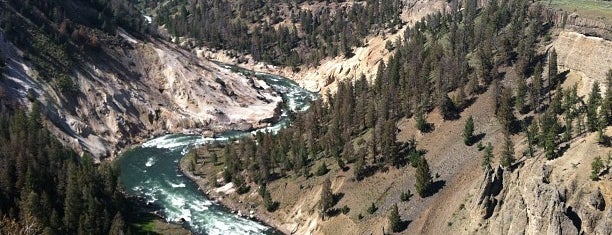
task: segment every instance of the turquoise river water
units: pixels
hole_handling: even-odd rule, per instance
[[[282,95],[285,105],[282,116],[278,122],[271,126],[250,132],[229,131],[221,134],[214,138],[208,138],[178,134],[171,134],[152,139],[137,147],[127,151],[118,159],[121,170],[120,178],[128,194],[140,197],[160,208],[164,218],[170,222],[177,221],[183,219],[186,227],[196,234],[281,234],[276,230],[256,221],[243,218],[231,213],[225,208],[209,200],[203,193],[199,191],[196,185],[180,172],[178,164],[180,160],[191,148],[217,141],[226,141],[230,138],[243,136],[258,131],[266,131],[275,132],[290,123],[287,115],[289,111],[297,112],[308,108],[310,101],[316,99],[317,95],[304,89],[289,79],[279,76],[254,72],[240,68],[221,64],[223,66],[235,72],[254,75],[262,79]]]

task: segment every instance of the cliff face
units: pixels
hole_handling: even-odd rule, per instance
[[[601,86],[605,91],[605,80],[606,74],[612,67],[612,41],[603,39],[598,37],[587,36],[573,31],[565,30],[560,32],[558,37],[551,45],[556,51],[558,55],[558,65],[579,73],[584,78],[579,85],[583,87],[581,95],[585,95],[591,88],[594,81],[598,81]],[[558,70],[563,72],[563,69]]]
[[[259,122],[277,115],[277,107],[282,101],[281,97],[263,82],[253,77],[248,77],[234,73],[209,61],[197,58],[188,52],[164,41],[153,39],[145,41],[136,39],[120,29],[117,36],[100,37],[100,49],[93,53],[84,53],[83,59],[70,72],[71,78],[79,87],[77,94],[67,96],[62,94],[52,85],[41,78],[30,62],[23,58],[23,53],[2,37],[0,49],[7,58],[6,79],[0,80],[0,85],[4,90],[5,98],[26,105],[30,105],[33,97],[40,102],[50,130],[69,146],[82,151],[88,152],[97,157],[115,156],[118,150],[142,139],[168,132],[180,132],[188,128],[196,134],[205,131],[212,132],[233,129],[248,129],[267,124]]]
[[[538,5],[532,5],[532,12],[538,12],[544,22],[549,22],[554,24],[555,26],[587,35],[592,36],[600,37],[607,40],[612,40],[612,25],[606,23],[602,21],[581,16],[576,13],[569,13],[562,10],[558,10]]]
[[[500,168],[486,171],[484,178],[475,193],[476,197],[471,207],[471,220],[467,230],[469,234],[577,234],[581,233],[592,234],[612,234],[612,207],[610,207],[612,188],[610,175],[605,176],[599,181],[593,181],[589,180],[590,164],[594,157],[605,153],[605,148],[596,144],[594,140],[595,135],[591,135],[579,141],[570,143],[569,148],[563,156],[550,161],[540,157],[525,160],[519,163],[516,170],[504,170]]]

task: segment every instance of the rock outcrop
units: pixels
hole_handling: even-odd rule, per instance
[[[590,162],[594,156],[585,156],[589,148],[594,149],[598,148],[593,140],[594,135],[590,135],[586,143],[576,143],[578,146],[568,151],[564,156],[554,160],[547,160],[542,157],[527,159],[519,163],[514,170],[503,170],[499,168],[494,171],[488,169],[483,180],[477,189],[471,210],[472,216],[468,234],[610,234],[612,230],[610,217],[612,209],[608,204],[612,199],[609,195],[610,187],[609,182],[593,182],[588,178],[589,164],[581,164]]]
[[[532,5],[532,12],[538,11],[544,22],[553,23],[555,26],[587,35],[592,36],[600,37],[608,40],[612,40],[612,25],[611,25],[599,20],[583,17],[576,13],[569,13],[566,11],[554,9],[538,5]]]
[[[590,92],[593,82],[598,81],[601,85],[605,84],[606,73],[612,68],[612,41],[596,37],[587,36],[573,31],[561,31],[556,39],[551,45],[556,51],[558,55],[558,65],[562,67],[567,68],[580,74],[585,78],[580,85],[582,91]],[[563,69],[558,70],[563,72]],[[605,88],[605,86],[600,87]]]

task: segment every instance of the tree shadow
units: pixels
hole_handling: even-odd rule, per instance
[[[333,205],[335,205],[343,198],[345,194],[341,192],[339,193],[333,194]]]
[[[424,133],[430,133],[434,131],[435,129],[435,125],[432,123],[426,123],[424,129],[421,131]]]
[[[486,135],[485,133],[482,133],[475,135],[471,137],[469,141],[468,146],[472,146],[477,143],[481,141]]]
[[[561,156],[568,150],[569,150],[571,144],[569,143],[565,144],[567,145],[560,146],[556,154],[555,153],[555,158]]]
[[[446,181],[442,180],[439,180],[431,184],[430,191],[429,189],[425,196],[426,197],[432,196],[437,193],[446,185]]]
[[[515,117],[514,116],[510,122],[509,127],[508,127],[511,134],[516,134],[520,133],[523,129],[523,127],[522,122]]]
[[[461,110],[457,108],[454,108],[454,110],[450,111],[450,113],[446,115],[442,115],[445,117],[443,117],[445,121],[453,121],[457,120],[461,117],[459,113],[461,112]]]
[[[557,75],[554,80],[558,82],[557,83],[553,85],[557,85],[562,84],[567,80],[569,72],[570,72],[569,70],[565,70]]]
[[[273,172],[269,174],[269,175],[268,181],[274,181],[279,179],[282,178],[281,174],[278,172]]]
[[[527,130],[529,126],[533,123],[534,119],[534,116],[532,115],[528,115],[530,116],[527,116],[521,120],[522,129],[525,130]]]
[[[401,220],[399,226],[399,231],[396,232],[401,232],[405,230],[409,225],[412,221],[408,220]]]
[[[578,214],[575,212],[574,212],[572,207],[570,206],[569,206],[564,214],[571,220],[573,225],[577,228],[578,231],[581,231],[581,227],[582,221]]]
[[[476,102],[477,98],[478,97],[474,97],[470,98],[464,101],[464,103],[460,110],[460,112],[462,112],[466,109],[468,108]]]
[[[377,172],[380,167],[378,165],[374,164],[369,164],[371,165],[368,165],[362,170],[361,179],[369,177],[373,175]]]

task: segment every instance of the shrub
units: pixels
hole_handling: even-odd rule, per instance
[[[367,209],[367,213],[370,214],[371,214],[375,213],[378,209],[373,202]]]
[[[411,192],[409,191],[407,192],[402,192],[400,195],[400,200],[403,202],[409,201],[412,196]]]
[[[604,167],[603,161],[602,161],[601,157],[597,156],[593,161],[591,164],[591,168],[592,168],[590,179],[595,181],[599,179],[599,174]]]
[[[314,173],[318,176],[321,176],[326,174],[329,170],[326,165],[324,161],[317,169],[316,173]]]
[[[346,205],[342,207],[341,211],[343,214],[347,214],[350,210],[350,208]]]

